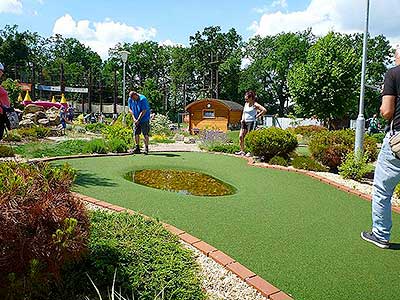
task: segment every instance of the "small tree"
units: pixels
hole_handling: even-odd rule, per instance
[[[10,78],[9,78],[2,82],[2,86],[8,93],[9,98],[11,103],[13,107],[16,107],[21,108],[21,103],[19,103],[18,98],[19,94],[22,93],[22,90],[20,86],[19,85],[17,80],[13,80]]]

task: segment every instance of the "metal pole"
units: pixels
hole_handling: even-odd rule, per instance
[[[361,83],[359,109],[359,114],[356,123],[355,147],[354,149],[356,154],[361,156],[363,152],[363,143],[365,131],[365,119],[363,114],[364,110],[364,105],[365,83],[366,64],[367,54],[367,49],[368,33],[369,11],[369,0],[367,0],[366,16],[363,43],[362,71],[361,76]]]
[[[126,125],[125,114],[125,88],[126,90],[125,81],[125,67],[126,63],[124,61],[123,63],[123,111],[122,122],[124,126]]]

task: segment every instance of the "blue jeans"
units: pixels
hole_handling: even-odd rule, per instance
[[[389,241],[392,224],[391,199],[395,188],[400,180],[400,159],[397,159],[392,152],[389,143],[389,139],[390,133],[388,133],[383,142],[382,147],[377,160],[374,176],[372,203],[372,219],[373,223],[372,227],[372,231],[377,238],[383,241]]]

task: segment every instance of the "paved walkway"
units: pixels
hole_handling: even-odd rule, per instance
[[[200,152],[202,151],[198,146],[196,143],[192,144],[187,144],[182,141],[177,141],[173,143],[169,143],[151,144],[149,146],[149,151],[152,152]]]

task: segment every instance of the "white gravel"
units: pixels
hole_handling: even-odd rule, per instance
[[[347,187],[352,188],[369,195],[372,195],[373,186],[372,185],[372,180],[363,180],[363,182],[359,182],[351,179],[344,179],[338,174],[331,173],[327,172],[312,172],[314,173],[336,182]],[[392,200],[392,204],[396,206],[400,206],[400,199],[393,195]]]

